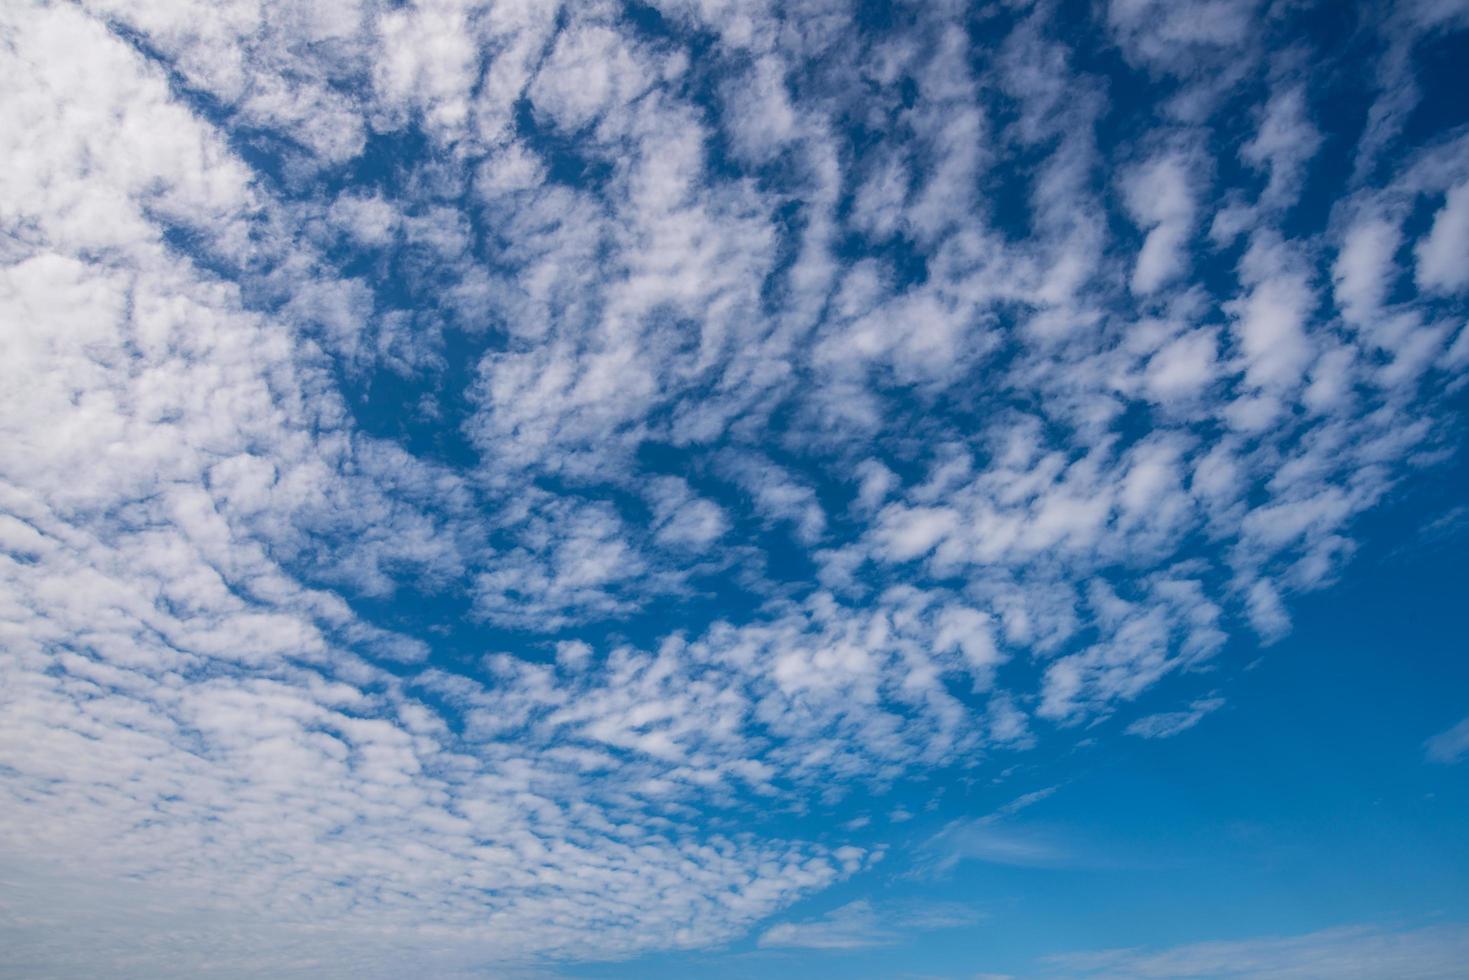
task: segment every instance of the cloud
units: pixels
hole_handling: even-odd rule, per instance
[[[1349,230],[1333,268],[1336,302],[1348,320],[1355,322],[1367,320],[1380,311],[1393,283],[1394,257],[1401,243],[1401,234],[1397,224],[1378,215],[1357,220]]]
[[[1460,184],[1448,190],[1443,207],[1436,213],[1429,234],[1414,248],[1417,261],[1416,278],[1421,288],[1443,292],[1462,291],[1469,282],[1469,207],[1469,184]]]
[[[1297,85],[1280,87],[1273,93],[1260,118],[1259,127],[1253,139],[1240,148],[1241,157],[1248,163],[1268,172],[1268,182],[1260,196],[1261,204],[1267,207],[1287,207],[1299,196],[1304,167],[1321,146],[1322,136],[1308,117],[1304,87]]]
[[[1469,750],[1469,718],[1429,739],[1425,742],[1426,757],[1431,761],[1446,764],[1451,764],[1460,760]]]
[[[1000,808],[997,812],[1002,815],[1012,815],[1052,796],[1059,787],[1048,787],[1042,789],[1026,793]]]
[[[946,873],[961,862],[970,860],[1015,867],[1064,867],[1074,865],[1079,858],[1074,849],[1049,830],[1017,826],[1012,817],[1051,797],[1059,787],[1047,787],[1022,795],[984,816],[968,820],[953,821],[923,844],[923,851],[927,858],[927,870],[939,874]]]
[[[983,39],[935,5],[877,32],[840,10],[667,3],[629,17],[611,8],[534,3],[264,4],[241,2],[7,6],[1,13],[0,171],[0,594],[7,656],[0,658],[0,864],[40,911],[17,941],[37,975],[89,973],[115,961],[194,975],[215,954],[248,974],[499,971],[727,942],[872,861],[824,822],[834,801],[1058,740],[1219,655],[1232,631],[1284,636],[1294,595],[1327,586],[1353,551],[1356,522],[1449,445],[1450,395],[1463,380],[1464,136],[1443,133],[1414,146],[1401,123],[1420,33],[1455,29],[1459,14],[1421,4],[1381,22],[1383,88],[1352,181],[1310,163],[1325,141],[1311,110],[1342,72],[1280,67],[1301,23],[1246,0],[1113,1],[1081,32],[1046,5],[997,10]],[[951,857],[1047,866],[1071,859],[1055,840],[1005,822],[1050,789],[944,833]],[[772,944],[838,947],[865,921],[899,936],[924,927],[917,912],[860,905],[765,931]],[[1099,45],[1113,44],[1150,79],[1138,105],[1120,106]],[[1223,694],[1132,723],[1159,737],[1194,724]],[[778,833],[765,812],[800,814]],[[77,926],[108,907],[105,930]]]
[[[1126,732],[1147,739],[1171,738],[1194,727],[1207,715],[1219,709],[1224,703],[1224,699],[1215,697],[1194,701],[1187,710],[1182,711],[1158,713],[1137,719],[1127,727]]]
[[[1044,832],[1001,827],[978,822],[952,827],[935,840],[935,844],[943,849],[943,856],[935,870],[943,872],[963,861],[974,861],[1005,866],[1045,868],[1070,866],[1076,857],[1064,846]]]
[[[895,934],[882,930],[877,916],[868,902],[860,901],[838,908],[821,919],[798,923],[784,923],[773,926],[760,935],[758,944],[763,947],[789,947],[826,950],[850,950],[891,944],[897,940]]]
[[[1288,937],[1273,937],[1197,943],[1158,951],[1122,950],[1058,955],[1048,958],[1048,966],[1065,976],[1081,978],[1238,978],[1242,980],[1281,980],[1326,975],[1345,978],[1411,977],[1423,980],[1446,980],[1457,975],[1469,949],[1469,930],[1455,924],[1411,929],[1395,929],[1382,926],[1353,926]]]
[[[1153,293],[1166,282],[1185,271],[1188,240],[1195,214],[1191,176],[1198,168],[1185,157],[1170,154],[1150,160],[1128,179],[1125,200],[1133,218],[1148,231],[1130,279],[1131,290],[1140,296]]]
[[[859,900],[838,908],[817,919],[773,925],[759,936],[758,945],[763,948],[795,948],[831,951],[855,950],[894,945],[909,941],[918,933],[970,925],[981,918],[980,914],[966,906],[949,903],[930,903],[876,906],[865,900]]]

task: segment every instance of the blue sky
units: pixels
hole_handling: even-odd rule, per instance
[[[1455,978],[1469,959],[1469,672],[1462,627],[1469,535],[1469,309],[1469,3],[1242,0],[945,3],[811,2],[96,2],[8,6],[0,25],[0,596],[0,976],[440,977]]]

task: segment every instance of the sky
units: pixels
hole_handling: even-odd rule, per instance
[[[1469,2],[1293,0],[588,0],[582,1],[22,0],[0,5],[0,950],[0,977],[946,978],[956,980],[1187,978],[1452,980],[1469,960],[1469,438]]]

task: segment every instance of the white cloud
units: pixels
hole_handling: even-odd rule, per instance
[[[1228,49],[1239,45],[1247,39],[1256,3],[1252,0],[1197,0],[1182,4],[1170,4],[1160,0],[1112,0],[1107,7],[1110,22],[1129,44],[1129,50],[1143,59],[1165,64],[1176,69],[1181,61],[1199,49],[1220,48]]]
[[[1131,949],[1058,955],[1047,959],[1050,967],[1079,978],[1222,978],[1233,980],[1281,980],[1326,975],[1354,980],[1373,980],[1386,976],[1432,980],[1448,980],[1459,975],[1469,950],[1469,930],[1453,924],[1410,929],[1395,929],[1379,926],[1352,926],[1287,937],[1267,937],[1196,943],[1157,951]]]
[[[892,933],[882,929],[880,922],[870,903],[859,901],[837,909],[821,919],[799,923],[783,923],[770,927],[758,938],[761,947],[792,947],[823,950],[850,950],[891,944],[897,940]]]
[[[0,663],[1,861],[37,900],[22,962],[73,976],[122,958],[157,976],[161,948],[191,976],[210,955],[271,975],[532,968],[538,957],[615,957],[722,943],[873,860],[837,839],[788,840],[768,828],[732,833],[755,805],[811,814],[853,787],[885,788],[934,767],[973,767],[1114,711],[1170,674],[1204,663],[1241,619],[1269,640],[1289,629],[1288,593],[1326,586],[1353,548],[1352,523],[1442,443],[1443,401],[1467,363],[1450,327],[1466,187],[1460,142],[1395,157],[1385,184],[1352,187],[1322,230],[1283,222],[1321,139],[1307,115],[1312,78],[1275,84],[1251,135],[1208,113],[1223,91],[1262,92],[1262,36],[1275,29],[1249,1],[1114,2],[1101,12],[1124,54],[1171,94],[1139,119],[1138,150],[1101,139],[1108,92],[1043,5],[997,16],[992,53],[935,6],[880,40],[837,13],[784,18],[763,4],[664,5],[670,35],[654,38],[608,6],[272,4],[7,6],[0,55],[0,239],[0,597],[7,655]],[[922,916],[878,904],[766,929],[767,945],[840,947],[865,920],[906,936]],[[993,821],[951,834],[960,856],[1032,865],[1068,860],[1056,841]],[[1233,283],[1194,235],[1207,214],[1249,241]],[[1414,245],[1416,294],[1393,268],[1415,201],[1443,199],[1430,231]],[[1201,148],[1240,143],[1267,187],[1254,203]],[[1213,697],[1133,723],[1146,736],[1179,732],[1217,705]],[[1116,191],[1145,239],[1135,256],[1108,223]],[[111,910],[78,948],[77,910]],[[1458,756],[1452,730],[1429,743],[1431,756]],[[1345,325],[1319,308],[1327,279]]]
[[[1394,256],[1401,241],[1401,231],[1396,223],[1380,217],[1370,217],[1354,223],[1347,233],[1333,268],[1336,300],[1346,318],[1355,323],[1367,321],[1382,307],[1393,284]]]
[[[832,951],[855,950],[894,945],[910,940],[917,933],[969,925],[981,918],[974,910],[963,905],[934,903],[878,906],[866,900],[858,900],[835,909],[820,918],[771,926],[759,936],[758,945],[763,948],[796,948]]]
[[[1306,329],[1308,318],[1314,310],[1317,299],[1304,275],[1291,270],[1293,260],[1285,246],[1271,239],[1256,239],[1242,261],[1244,276],[1252,285],[1249,295],[1229,305],[1229,311],[1235,320],[1234,329],[1246,366],[1246,380],[1256,387],[1288,387],[1297,383],[1311,356],[1311,345]]]
[[[1256,167],[1268,170],[1268,182],[1260,197],[1261,204],[1267,207],[1289,207],[1299,197],[1304,177],[1304,168],[1320,148],[1323,138],[1309,118],[1304,87],[1293,85],[1275,90],[1264,109],[1255,137],[1241,148],[1241,158]]]
[[[769,521],[789,522],[799,540],[809,545],[820,539],[826,527],[826,515],[813,490],[799,481],[779,465],[755,455],[732,455],[724,457],[724,466],[731,479],[749,495],[756,510]]]
[[[1130,283],[1132,291],[1140,296],[1150,294],[1186,270],[1188,239],[1192,230],[1195,212],[1189,160],[1180,154],[1169,154],[1150,160],[1128,178],[1125,189],[1125,199],[1132,217],[1147,233],[1136,261]]]
[[[478,53],[467,10],[462,5],[442,0],[431,1],[385,12],[376,21],[382,56],[376,61],[374,74],[377,87],[386,101],[419,111],[430,130],[450,131],[463,126],[469,117],[471,88],[474,84]]]
[[[1194,727],[1207,715],[1223,706],[1224,699],[1216,697],[1194,700],[1185,711],[1166,712],[1149,715],[1138,719],[1126,728],[1127,733],[1149,739],[1170,738]]]
[[[654,536],[660,543],[701,549],[706,548],[725,534],[729,527],[729,519],[724,510],[712,501],[695,496],[686,482],[676,477],[667,477],[653,482],[650,491],[651,502],[654,512]]]
[[[894,505],[883,511],[877,537],[885,556],[894,561],[905,561],[928,554],[945,537],[959,527],[959,516],[953,509],[941,507],[925,507],[911,508]]]
[[[1183,335],[1173,340],[1150,358],[1146,367],[1145,386],[1152,398],[1160,402],[1166,403],[1184,399],[1197,398],[1206,393],[1220,372],[1217,362],[1218,339],[1213,330],[1201,329]]]
[[[982,819],[952,824],[925,845],[936,857],[935,872],[944,873],[965,860],[1014,867],[1062,867],[1074,864],[1077,858],[1067,846],[1045,831],[1017,828]]]
[[[1001,807],[996,813],[1000,815],[1012,815],[1030,807],[1037,803],[1049,798],[1057,791],[1058,787],[1049,787],[1024,794]]]
[[[1420,241],[1414,249],[1417,261],[1416,278],[1421,288],[1443,292],[1461,292],[1469,282],[1469,182],[1452,187],[1447,193],[1444,205],[1436,214],[1428,236]]]
[[[799,115],[791,103],[785,81],[785,71],[780,59],[770,54],[757,59],[748,70],[741,71],[738,82],[728,85],[725,112],[730,117],[733,142],[737,152],[747,159],[761,161],[771,158],[795,137],[800,127]]]
[[[1247,595],[1247,610],[1250,622],[1258,634],[1268,643],[1281,638],[1289,629],[1290,621],[1276,588],[1267,580],[1262,579],[1254,583],[1249,589]]]
[[[1456,762],[1469,753],[1469,718],[1432,737],[1425,742],[1426,756],[1430,761],[1447,764]]]
[[[620,107],[638,95],[645,88],[650,70],[618,32],[599,24],[573,24],[559,33],[554,47],[529,88],[529,95],[535,107],[564,129],[575,130],[590,124],[610,108]]]

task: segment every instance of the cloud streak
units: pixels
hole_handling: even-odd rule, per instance
[[[1096,978],[1213,977],[1255,980],[1282,980],[1326,974],[1348,978],[1395,976],[1425,980],[1447,980],[1459,971],[1469,943],[1469,934],[1462,926],[1446,925],[1412,929],[1395,929],[1379,926],[1353,926],[1299,935],[1197,943],[1158,951],[1125,950],[1059,955],[1049,961],[1061,976]]]

